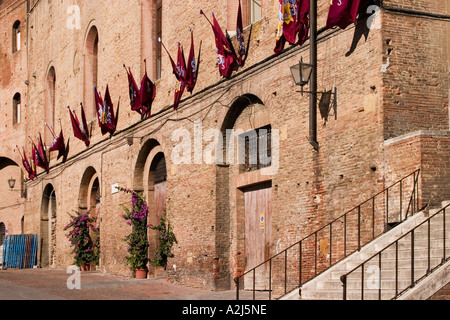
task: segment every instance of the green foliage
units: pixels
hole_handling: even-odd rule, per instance
[[[131,190],[123,188],[118,189],[124,192],[129,193],[132,195],[131,203],[132,201],[132,206],[131,210],[121,204],[125,212],[122,216],[132,228],[131,232],[123,239],[128,245],[127,265],[132,270],[143,269],[147,269],[148,255],[148,246],[149,248],[147,233],[147,226],[148,206],[141,194],[139,194]]]
[[[64,227],[64,231],[69,230],[69,233],[65,235],[69,240],[73,249],[71,253],[75,255],[74,260],[74,265],[80,266],[84,264],[93,262],[98,265],[99,257],[99,229],[94,227],[88,212],[82,214],[78,213],[75,215],[68,215],[71,217],[71,221]],[[94,239],[92,239],[90,230],[92,230],[92,234],[94,235]]]
[[[151,226],[151,229],[154,230],[159,231],[158,241],[159,243],[158,249],[154,253],[154,257],[151,262],[153,266],[161,266],[165,268],[167,267],[167,259],[173,257],[172,248],[174,243],[177,243],[177,241],[171,225],[165,220],[167,220],[166,216],[166,212],[164,212],[160,220],[160,224],[156,226]]]

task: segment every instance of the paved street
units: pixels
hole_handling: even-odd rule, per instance
[[[77,283],[65,270],[33,269],[21,270],[9,269],[0,271],[0,300],[233,300],[235,296],[235,290],[215,292],[198,288],[192,288],[173,284],[163,279],[150,279],[140,280],[132,278],[109,275],[105,275],[98,271],[82,272],[79,281],[80,289],[76,288]],[[68,281],[70,285],[75,289],[68,289]]]

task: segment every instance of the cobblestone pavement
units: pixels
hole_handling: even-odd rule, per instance
[[[77,282],[68,279],[72,276],[64,270],[42,269],[29,269],[24,270],[10,269],[0,271],[0,300],[235,300],[235,290],[223,291],[211,291],[200,288],[193,288],[174,284],[164,279],[146,279],[142,280],[131,278],[104,274],[98,271],[81,272],[80,282],[80,289],[68,289],[68,282],[73,285]]]

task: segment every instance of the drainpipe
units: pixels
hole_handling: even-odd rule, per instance
[[[310,81],[310,111],[309,109],[310,117],[310,123],[309,142],[317,152],[319,148],[319,144],[317,140],[317,0],[310,0],[310,63],[312,66],[312,71]]]

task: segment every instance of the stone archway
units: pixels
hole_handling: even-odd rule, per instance
[[[161,146],[155,139],[149,139],[142,147],[138,157],[135,169],[133,191],[142,192],[147,202],[149,209],[148,223],[154,225],[159,224],[162,215],[166,207],[167,199],[167,171],[165,155]],[[148,230],[149,248],[150,256],[157,248],[158,243],[157,239],[158,235],[156,231]]]
[[[49,267],[55,264],[56,252],[56,231],[57,207],[56,196],[54,187],[49,183],[45,188],[43,193],[41,205],[40,224],[40,237],[41,241],[40,246],[40,252],[39,256],[40,262],[40,266],[43,268]]]
[[[101,190],[100,179],[98,174],[96,170],[92,167],[88,167],[85,171],[83,175],[80,183],[80,187],[78,203],[78,212],[83,214],[89,211],[89,216],[92,220],[92,225],[96,228],[101,231],[101,224],[102,220],[101,209]],[[98,266],[101,267],[101,255],[98,262]],[[94,238],[94,234],[92,232],[90,236]],[[100,237],[100,234],[97,235]]]
[[[222,271],[217,278],[217,286],[225,289],[229,287],[232,279],[255,265],[264,261],[270,254],[272,249],[271,234],[271,176],[262,174],[262,170],[267,167],[259,161],[263,131],[266,135],[267,149],[263,150],[268,152],[271,131],[270,122],[270,111],[256,95],[246,94],[235,99],[233,103],[223,116],[220,129],[223,137],[223,163],[217,164],[216,171],[216,180],[217,206],[216,224],[221,227],[217,228],[216,235],[217,249],[219,260],[217,269]],[[252,150],[252,140],[256,145],[256,150]],[[227,242],[232,246],[222,246]],[[246,281],[245,286],[253,284]],[[256,158],[256,163],[250,162]],[[231,239],[231,234],[237,235]],[[260,223],[262,218],[265,223]]]

